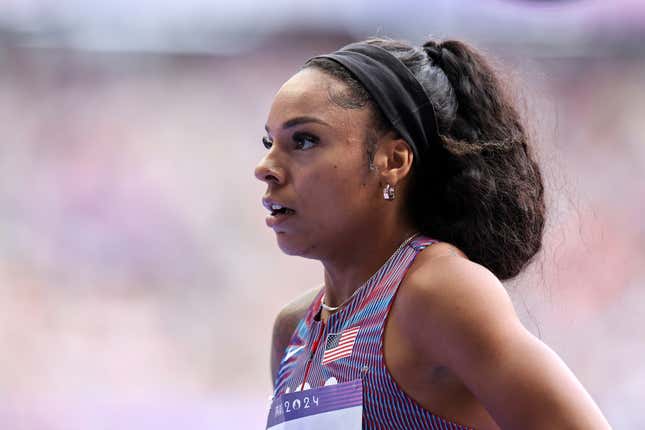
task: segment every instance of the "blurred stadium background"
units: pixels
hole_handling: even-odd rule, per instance
[[[511,73],[529,117],[546,176],[550,214],[544,249],[532,266],[507,286],[527,327],[557,351],[586,386],[616,429],[645,428],[642,408],[645,397],[645,180],[645,3],[637,0],[553,1],[321,1],[156,1],[4,0],[0,10],[0,429],[193,429],[264,428],[266,397],[270,394],[269,345],[273,317],[286,301],[321,281],[318,263],[281,255],[265,222],[260,200],[265,187],[253,177],[253,168],[264,152],[260,140],[274,91],[309,57],[375,34],[421,42],[428,36],[466,39],[497,58]]]

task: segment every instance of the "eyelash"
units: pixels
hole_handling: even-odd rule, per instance
[[[306,141],[312,142],[314,147],[318,142],[318,138],[315,137],[311,135],[304,133],[294,133],[293,138],[293,139],[296,143],[297,141],[296,148],[299,149],[305,150],[311,148],[303,148],[303,142]]]
[[[309,149],[314,146],[318,143],[318,138],[308,134],[304,133],[294,133],[293,139],[296,143],[296,149],[305,150]],[[263,146],[267,149],[271,148],[274,142],[269,138],[263,135],[262,140]],[[303,148],[304,144],[303,143],[304,141],[308,141],[314,144],[307,148]]]

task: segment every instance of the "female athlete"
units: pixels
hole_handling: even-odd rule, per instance
[[[430,41],[419,47],[388,39],[369,39],[311,59],[279,89],[271,107],[262,144],[268,149],[254,174],[268,186],[262,202],[270,213],[266,220],[284,253],[319,260],[324,267],[324,283],[286,306],[275,319],[271,361],[275,399],[283,398],[270,413],[269,428],[273,419],[315,420],[299,428],[428,429],[606,429],[610,427],[593,400],[558,356],[523,327],[501,282],[519,274],[541,247],[545,213],[543,180],[523,123],[502,81],[481,53],[461,41]],[[288,397],[307,394],[329,402],[326,413],[305,417],[305,399]],[[343,414],[341,398],[359,390],[348,405],[361,411],[357,422]]]

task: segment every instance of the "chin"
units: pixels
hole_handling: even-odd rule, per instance
[[[277,232],[276,237],[277,243],[279,247],[284,254],[292,256],[296,256],[313,259],[316,259],[316,257],[312,251],[315,249],[315,246],[310,243],[304,243],[297,241],[294,237],[289,235],[285,233]]]

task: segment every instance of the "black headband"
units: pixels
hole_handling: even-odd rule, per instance
[[[371,95],[385,116],[400,135],[410,146],[413,151],[416,162],[421,162],[432,144],[438,144],[439,139],[434,108],[423,88],[411,71],[396,57],[384,49],[377,46],[359,42],[348,45],[333,53],[311,58],[327,58],[340,64],[353,74]]]

